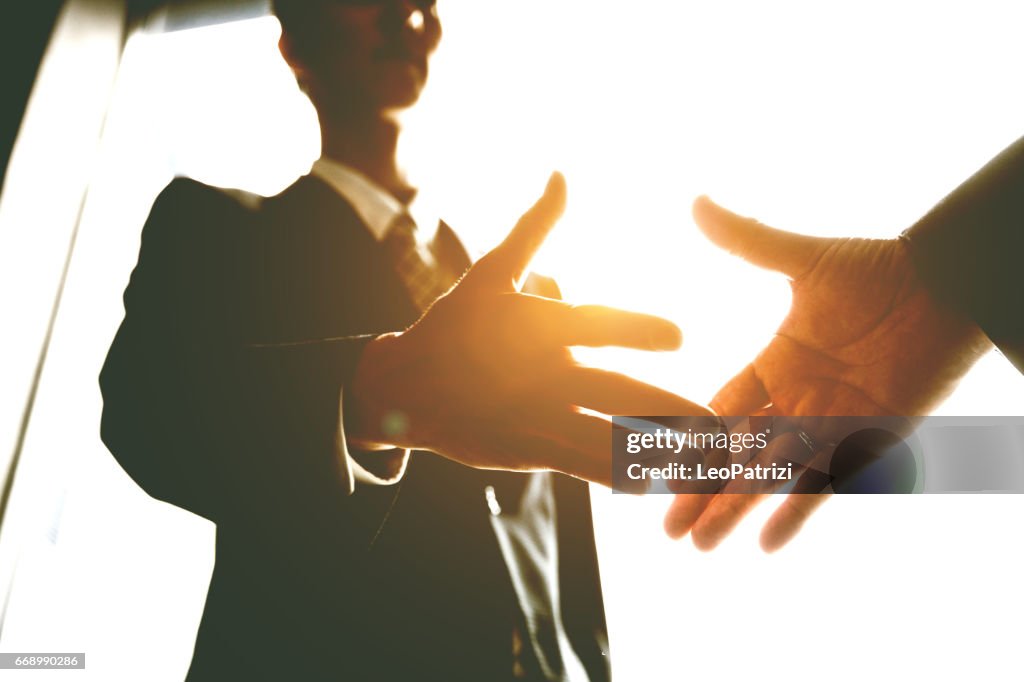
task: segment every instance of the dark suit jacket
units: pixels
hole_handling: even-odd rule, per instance
[[[279,195],[252,207],[225,193],[188,180],[176,180],[158,197],[143,233],[140,258],[124,297],[126,315],[103,368],[103,439],[125,470],[152,496],[198,513],[217,523],[216,562],[189,679],[502,680],[513,669],[512,630],[521,617],[506,565],[494,536],[484,489],[494,487],[503,510],[516,510],[527,476],[474,470],[429,453],[415,453],[400,485],[354,487],[338,435],[340,388],[350,376],[368,335],[406,328],[418,315],[382,250],[348,204],[320,180],[307,176]],[[605,631],[586,485],[555,475],[563,618],[573,645],[594,680],[608,678]]]
[[[1020,138],[948,196],[903,235],[910,244],[919,271],[937,296],[970,316],[1018,369],[1024,372],[1024,280],[1022,262],[1024,255],[1024,138]]]

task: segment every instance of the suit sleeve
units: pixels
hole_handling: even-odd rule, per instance
[[[125,315],[99,378],[103,395],[102,439],[125,470],[151,496],[193,511],[216,522],[261,517],[273,523],[314,514],[340,514],[354,483],[341,422],[341,394],[369,337],[331,339],[280,345],[253,344],[247,324],[258,298],[251,289],[258,281],[262,247],[250,213],[232,198],[190,181],[176,180],[159,196],[144,229],[139,259],[124,297]]]
[[[1024,371],[1024,270],[1020,259],[1024,256],[1024,138],[1020,138],[943,200],[903,235],[910,245],[915,263],[922,277],[938,298],[971,316],[1019,370]]]

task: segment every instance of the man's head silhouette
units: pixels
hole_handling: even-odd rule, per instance
[[[416,103],[427,80],[429,58],[439,44],[441,29],[434,0],[378,0],[374,1],[330,0],[275,0],[274,10],[282,26],[280,51],[323,119],[360,117],[372,112],[380,113],[404,109]]]

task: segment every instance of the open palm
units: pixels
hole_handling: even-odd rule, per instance
[[[792,279],[792,307],[769,344],[714,396],[711,405],[718,414],[742,416],[765,412],[790,417],[840,416],[926,415],[947,395],[970,367],[991,345],[973,322],[935,300],[918,278],[908,247],[902,240],[833,239],[809,237],[767,227],[751,219],[738,216],[702,197],[694,203],[694,218],[711,242],[755,265],[780,272]],[[707,550],[717,545],[761,497],[753,495],[679,495],[666,516],[666,530],[676,538],[691,530],[695,544]],[[776,549],[790,539],[824,498],[819,495],[791,495],[767,523],[760,539],[765,550]]]

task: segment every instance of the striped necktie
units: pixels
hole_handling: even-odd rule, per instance
[[[418,243],[416,236],[417,227],[415,222],[407,212],[401,212],[391,223],[385,235],[383,242],[392,260],[395,271],[403,283],[413,302],[420,311],[424,311],[454,283],[454,278],[447,274],[447,270],[439,265],[433,253],[425,246]]]

